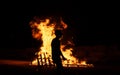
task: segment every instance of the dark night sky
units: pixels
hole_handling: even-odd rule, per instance
[[[86,6],[81,6],[84,8],[80,8],[79,4],[74,4],[73,6],[72,2],[63,3],[63,4],[59,2],[55,4],[55,3],[44,2],[48,4],[45,4],[41,2],[40,3],[34,2],[30,4],[28,3],[22,3],[24,4],[17,2],[19,3],[12,3],[6,4],[0,7],[1,8],[0,18],[1,19],[0,32],[1,36],[0,37],[0,49],[1,49],[0,53],[5,52],[4,50],[6,49],[6,53],[8,49],[22,49],[34,47],[38,47],[39,43],[34,39],[32,38],[31,31],[29,24],[30,20],[32,20],[34,16],[58,15],[62,15],[63,18],[65,23],[69,24],[68,25],[69,30],[74,37],[74,42],[76,46],[85,45],[106,45],[115,44],[119,44],[119,29],[118,25],[114,16],[110,15],[110,13],[109,13],[104,10],[102,11],[98,10],[94,10],[93,13],[90,11],[86,11],[88,10],[84,7]],[[14,54],[13,52],[12,54]],[[5,6],[6,5],[8,6]],[[88,16],[89,15],[91,16]]]
[[[29,23],[32,18],[37,15],[39,16],[48,15],[62,15],[64,19],[65,23],[67,23],[72,32],[73,29],[73,34],[75,34],[74,36],[75,40],[74,40],[77,45],[79,45],[104,44],[117,43],[118,37],[117,39],[118,34],[118,30],[116,26],[110,19],[114,18],[112,17],[107,15],[105,16],[102,14],[95,16],[90,16],[88,17],[87,13],[80,13],[84,11],[87,12],[89,12],[81,9],[82,8],[76,7],[71,4],[70,3],[66,5],[65,3],[63,4],[55,4],[56,5],[49,4],[45,4],[49,6],[41,5],[35,5],[27,4],[29,5],[23,4],[25,5],[19,4],[15,4],[2,8],[1,15],[1,35],[0,39],[1,43],[1,47],[14,48],[18,48],[23,47],[23,48],[35,46],[34,44],[36,43],[34,39],[33,39],[31,35],[31,31],[28,23]]]

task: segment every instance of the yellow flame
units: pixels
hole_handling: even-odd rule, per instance
[[[62,52],[65,57],[67,57],[67,58],[69,62],[69,64],[73,64],[77,63],[77,59],[73,56],[71,51],[74,50],[72,48],[66,49],[64,52],[63,49],[65,46],[66,45],[62,45],[61,48]],[[64,61],[63,64],[67,64],[67,61]]]
[[[49,62],[52,63],[52,60],[50,59],[51,60],[45,60],[47,59],[51,58],[51,44],[52,41],[55,37],[54,31],[55,29],[59,29],[63,30],[60,28],[58,27],[60,26],[56,26],[58,23],[54,22],[51,23],[51,18],[40,20],[42,19],[37,18],[37,20],[35,17],[35,20],[30,22],[30,23],[32,30],[32,34],[33,38],[35,38],[39,40],[40,39],[42,39],[43,42],[41,47],[40,48],[39,52],[37,52],[38,58],[42,58],[42,62],[45,63],[45,61],[46,61],[46,64],[49,64]],[[74,49],[71,48],[63,50],[63,48],[67,45],[61,45],[61,50],[63,54],[68,60],[62,62],[63,64],[64,65],[68,63],[70,64],[74,64],[78,63],[77,57],[76,59],[72,54],[72,50]],[[61,20],[59,23],[62,23],[58,25],[62,25],[62,28],[65,29],[67,28],[67,24],[65,24],[62,20],[63,19],[59,19]],[[37,60],[38,62],[37,57],[36,59],[32,61],[32,63],[33,65],[37,65]],[[82,62],[80,63],[82,64],[86,64],[86,62],[84,61]],[[73,44],[69,41],[68,42],[69,44]]]

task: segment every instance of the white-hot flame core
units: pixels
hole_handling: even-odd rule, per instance
[[[56,25],[52,24],[48,26],[46,25],[48,25],[50,20],[48,19],[47,18],[45,22],[41,22],[38,27],[39,30],[41,31],[43,43],[43,46],[41,47],[40,48],[41,51],[40,52],[44,53],[42,52],[46,53],[45,52],[50,54],[51,52],[51,42],[54,37],[55,39],[55,35],[53,35],[54,27]]]

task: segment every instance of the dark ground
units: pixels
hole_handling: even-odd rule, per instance
[[[27,74],[32,75],[56,75],[55,72],[54,68],[50,68],[40,67],[40,69],[41,70],[37,71],[37,67],[30,66],[26,65],[28,66],[18,66],[4,65],[0,65],[0,72],[1,74],[0,75],[2,74],[3,75],[8,75],[6,74],[13,75],[26,75],[24,74],[29,75]],[[64,68],[65,73],[64,71],[63,75],[119,75],[119,71],[120,69],[119,68],[120,66],[115,65],[113,66],[109,66],[105,65],[107,66],[103,65],[105,66],[101,65],[103,66],[96,66],[93,68],[78,68],[70,67],[72,68],[68,67],[70,68]]]

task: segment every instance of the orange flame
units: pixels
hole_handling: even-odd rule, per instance
[[[51,48],[51,43],[52,41],[55,37],[54,31],[57,29],[58,29],[62,30],[67,28],[67,24],[64,23],[61,17],[59,20],[61,20],[56,22],[56,19],[52,18],[54,17],[49,17],[46,19],[42,19],[35,17],[33,21],[30,22],[30,25],[32,29],[32,34],[33,38],[36,38],[37,40],[42,39],[43,42],[41,47],[40,48],[39,52],[37,52],[38,58],[41,58],[42,56],[42,59],[46,58],[51,58]],[[63,51],[63,48],[67,45],[61,45],[61,50],[63,54],[68,60],[62,62],[64,66],[68,63],[70,64],[74,64],[78,63],[77,57],[76,59],[72,54],[72,50],[73,50],[72,48],[66,49]],[[37,57],[36,59],[32,61],[33,66],[34,65],[37,65],[37,60],[38,62]],[[52,60],[50,59],[49,61],[47,60],[42,60],[44,63],[45,61],[48,66],[50,61],[52,64]],[[69,44],[73,44],[69,41],[68,42]],[[81,64],[86,64],[85,60],[84,63]]]

